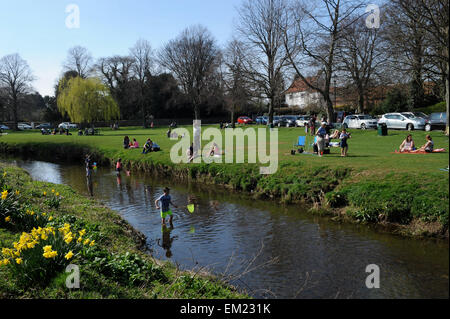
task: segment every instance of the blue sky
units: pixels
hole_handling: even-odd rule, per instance
[[[102,0],[4,0],[0,0],[0,57],[12,53],[18,53],[28,62],[36,78],[33,87],[43,95],[53,95],[53,85],[61,74],[62,66],[69,48],[78,45],[86,47],[95,58],[120,54],[126,54],[138,39],[143,38],[150,41],[154,49],[160,48],[162,44],[175,37],[185,28],[194,24],[201,24],[208,28],[221,46],[232,37],[234,23],[237,17],[237,8],[242,0]],[[76,4],[80,10],[80,29],[70,29],[66,27],[66,7],[70,4]]]

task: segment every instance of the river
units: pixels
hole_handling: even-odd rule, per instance
[[[211,185],[181,183],[139,174],[123,174],[119,177],[109,168],[98,168],[94,175],[94,197],[118,212],[134,227],[146,235],[152,253],[156,258],[173,261],[183,269],[208,269],[211,273],[232,275],[232,284],[245,289],[253,296],[259,298],[449,298],[449,242],[404,238],[376,231],[369,226],[337,223],[308,213],[306,208],[299,205],[286,206],[270,201],[254,200],[245,195],[239,195]],[[82,194],[87,194],[84,168],[80,166],[36,161],[8,160],[27,170],[35,180],[69,185]],[[153,203],[165,186],[170,187],[173,202],[180,207],[174,210],[174,229],[163,238],[159,214]],[[376,264],[380,270],[380,289],[370,289],[366,288],[366,266]],[[189,213],[185,206],[190,202],[196,203],[194,214]]]

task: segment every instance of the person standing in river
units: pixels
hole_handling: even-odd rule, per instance
[[[170,209],[170,205],[174,206],[175,208],[179,208],[174,204],[172,203],[170,194],[170,190],[167,186],[164,189],[164,194],[159,197],[159,198],[155,200],[155,205],[158,210],[160,208],[162,225],[166,224],[165,220],[168,215],[169,217],[169,223],[172,228],[173,226],[172,222],[173,218],[172,212]],[[161,206],[160,207],[159,202],[161,202]]]
[[[90,155],[86,155],[85,161],[86,171],[86,179],[87,183],[88,191],[91,197],[93,197],[93,187],[92,178],[93,166],[90,157]]]

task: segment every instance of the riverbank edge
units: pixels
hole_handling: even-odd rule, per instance
[[[308,183],[299,187],[284,188],[279,185],[291,181],[287,175],[280,178],[262,178],[256,165],[246,165],[194,164],[178,164],[155,162],[149,155],[143,160],[135,161],[126,159],[122,155],[122,162],[127,170],[137,171],[153,174],[159,177],[166,177],[185,182],[194,182],[209,185],[216,185],[221,187],[226,191],[233,191],[245,193],[255,199],[274,200],[282,203],[308,205],[311,213],[330,217],[334,222],[342,222],[370,224],[380,231],[407,237],[449,239],[448,220],[448,209],[445,224],[435,220],[430,221],[415,217],[406,222],[389,221],[381,215],[369,221],[359,218],[358,212],[364,208],[344,202],[340,203],[336,199],[337,190],[344,184],[352,183],[353,176],[359,175],[348,168],[337,167],[333,168],[326,167],[311,169],[306,169],[301,173]],[[100,149],[71,143],[59,144],[29,143],[25,142],[18,144],[0,142],[0,152],[12,156],[18,156],[24,158],[54,162],[63,162],[82,163],[86,154],[91,154],[91,158],[100,165],[114,167],[114,161],[120,155],[108,154]],[[382,206],[382,202],[373,204]]]
[[[101,236],[107,237],[104,241],[100,240],[96,243],[99,248],[107,250],[114,254],[130,253],[138,254],[148,262],[164,269],[174,281],[162,285],[157,289],[165,291],[164,285],[167,285],[168,291],[180,277],[183,282],[184,277],[198,280],[205,286],[211,285],[212,295],[205,294],[202,299],[221,298],[228,296],[234,299],[249,298],[246,292],[228,284],[205,268],[186,270],[181,270],[171,262],[157,259],[149,253],[152,248],[148,246],[146,236],[131,225],[117,212],[107,207],[99,201],[80,194],[67,185],[60,185],[46,182],[34,181],[26,170],[13,165],[0,163],[0,170],[5,172],[6,178],[13,176],[14,181],[9,184],[22,194],[35,194],[37,190],[52,189],[56,192],[60,192],[64,199],[60,209],[48,209],[40,200],[33,201],[33,205],[39,205],[40,211],[47,212],[53,216],[63,216],[67,214],[82,219],[87,228],[96,228],[100,225],[100,229],[108,228],[119,230],[114,233],[114,238],[108,238],[111,234],[102,233]],[[47,293],[51,294],[57,298],[78,298],[78,294],[69,295],[65,292],[61,295],[61,288],[47,287],[39,290],[37,298],[50,298]],[[21,234],[4,228],[0,228],[0,243],[5,244]],[[187,288],[182,287],[180,292],[175,290],[174,295],[168,298],[195,299],[199,296],[182,295]],[[149,290],[144,293],[139,292],[138,297],[146,296],[151,299],[158,298],[157,292]],[[123,291],[130,290],[130,295],[136,294],[135,290],[145,290],[145,287],[129,287],[125,286],[120,287]],[[76,206],[87,207],[80,216],[74,212]],[[24,298],[35,298],[36,291],[32,292],[24,291]],[[1,290],[2,283],[0,278],[0,298],[8,298],[8,293]],[[100,218],[100,224],[91,221]],[[14,283],[9,282],[9,287],[14,287]],[[114,281],[114,278],[109,278],[105,275],[108,280]],[[88,288],[95,290],[95,286]],[[65,200],[69,202],[64,204]]]

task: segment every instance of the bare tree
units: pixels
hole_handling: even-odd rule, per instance
[[[138,103],[142,114],[143,124],[144,127],[147,127],[148,110],[150,106],[146,104],[145,97],[145,92],[146,82],[152,77],[153,59],[154,61],[153,52],[150,44],[147,40],[141,39],[137,41],[134,47],[130,49],[130,54],[134,61],[132,66],[133,72],[138,84]]]
[[[121,115],[126,119],[136,111],[130,106],[135,101],[134,94],[136,91],[133,85],[134,84],[133,69],[135,60],[129,56],[112,56],[114,57],[103,58],[99,59],[97,63],[96,68],[100,73],[104,81],[108,86],[112,95],[115,99],[120,107]]]
[[[449,106],[450,102],[449,79],[449,23],[449,0],[417,0],[417,6],[406,6],[405,10],[413,11],[414,10],[420,14],[415,15],[415,22],[425,31],[427,36],[430,40],[430,45],[425,54],[427,58],[432,60],[438,67],[439,73],[445,86],[445,99],[447,107],[447,117],[446,133],[449,134]],[[408,1],[404,0],[398,0],[398,1],[407,5]]]
[[[427,49],[427,40],[426,33],[421,26],[424,22],[423,18],[417,10],[417,4],[419,0],[410,0],[406,1],[400,0],[391,0],[385,8],[386,13],[386,23],[387,21],[385,36],[387,41],[389,41],[389,46],[387,51],[391,57],[392,67],[402,72],[410,81],[410,93],[411,99],[410,104],[412,108],[423,106],[424,100],[424,72],[426,68],[425,52]],[[412,11],[409,7],[415,8]]]
[[[246,0],[239,9],[240,22],[237,28],[242,39],[251,53],[251,64],[246,64],[246,70],[247,76],[251,78],[255,86],[261,88],[264,95],[270,102],[269,107],[269,123],[273,123],[274,108],[279,102],[283,89],[280,89],[283,83],[283,71],[287,64],[287,58],[283,43],[283,28],[287,21],[287,2],[284,0]]]
[[[225,100],[230,110],[231,122],[233,129],[236,121],[235,114],[237,107],[248,105],[251,95],[251,85],[247,75],[246,69],[248,53],[243,43],[235,39],[229,42],[224,52],[224,59],[223,64],[225,69],[223,73],[223,81],[226,93]]]
[[[6,103],[12,112],[13,113],[14,129],[17,130],[18,114],[19,100],[27,93],[31,90],[31,83],[34,79],[32,72],[26,61],[21,58],[18,54],[12,54],[3,57],[0,61],[0,87],[3,87],[6,94]]]
[[[199,25],[185,29],[176,39],[172,40],[163,47],[158,55],[160,65],[173,73],[179,82],[184,92],[194,107],[194,115],[195,119],[200,119],[200,107],[204,102],[209,93],[208,90],[209,80],[216,77],[220,61],[220,51],[216,44],[216,42],[210,33],[205,27]]]
[[[284,33],[284,44],[290,64],[298,77],[310,88],[320,93],[324,100],[326,105],[326,110],[329,121],[334,120],[334,110],[330,92],[333,75],[336,70],[336,56],[337,46],[347,28],[354,23],[350,18],[363,5],[358,1],[328,0],[320,0],[310,4],[306,1],[295,1],[290,11],[289,23]],[[316,72],[316,77],[310,77],[306,75],[307,73]]]
[[[93,69],[93,59],[91,55],[86,48],[80,46],[76,46],[68,50],[68,55],[63,67],[65,71],[76,71],[81,78],[87,78],[91,73]]]
[[[379,36],[380,30],[375,28],[369,30],[366,26],[363,18],[348,17],[350,21],[356,21],[356,23],[351,23],[343,34],[341,39],[338,43],[336,57],[337,71],[348,77],[353,88],[357,95],[358,112],[363,113],[365,109],[365,98],[377,72],[386,62],[386,58],[384,40]]]

